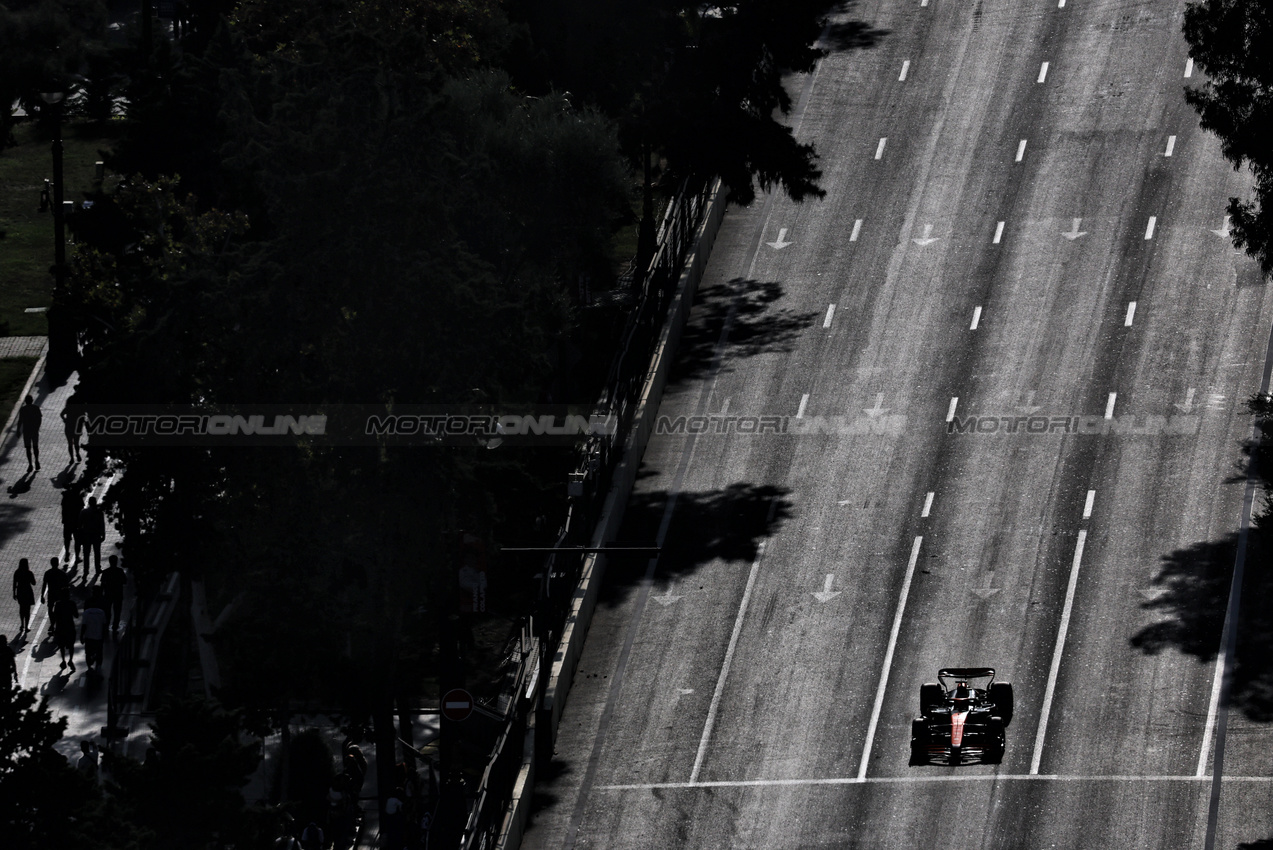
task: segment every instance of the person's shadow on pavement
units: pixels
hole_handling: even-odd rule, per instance
[[[42,641],[32,647],[31,654],[34,661],[41,661],[57,654],[57,646],[50,635]]]
[[[7,488],[10,498],[15,498],[29,491],[35,478],[35,473],[32,469],[21,476],[20,478]]]

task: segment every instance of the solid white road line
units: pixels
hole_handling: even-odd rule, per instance
[[[982,307],[980,306],[975,307],[970,329],[974,331],[977,330],[982,311]]]
[[[1015,159],[1016,162],[1021,162],[1023,159],[1027,143],[1026,139],[1020,140]]]
[[[731,780],[621,784],[597,786],[598,790],[614,791],[648,791],[660,789],[687,789],[823,786],[875,784],[975,783],[1005,781],[1052,782],[1171,782],[1198,783],[1199,777],[1184,775],[1075,775],[1009,774],[991,773],[979,774],[940,773],[936,774],[862,778],[846,777]],[[1224,781],[1263,784],[1273,783],[1273,776],[1225,776]]]
[[[922,518],[926,518],[929,516],[935,493],[931,491],[927,493],[921,515]]]
[[[767,541],[762,540],[759,544],[755,558],[752,565],[731,636],[707,716],[704,729],[689,780],[692,783],[696,782],[704,760],[728,674],[741,631],[744,618]],[[771,500],[767,522],[772,521],[777,505],[776,501]]]
[[[1087,493],[1083,514],[1083,519],[1089,519],[1092,513],[1096,491],[1090,489]]]
[[[887,137],[882,137],[879,141],[875,154],[874,159],[879,160],[881,159],[884,151],[887,140]]]
[[[1040,71],[1037,79],[1037,83],[1043,83],[1045,82],[1049,66],[1049,62],[1044,61],[1041,65]]]
[[[1105,413],[1105,419],[1112,419],[1115,407],[1117,392],[1110,392],[1108,398]]]
[[[1194,62],[1193,58],[1188,58],[1186,66],[1184,73],[1184,77],[1187,78],[1191,77],[1193,72]]]
[[[958,401],[958,397],[952,397],[948,410],[945,422],[951,422],[953,420]]]
[[[1075,551],[1058,633],[1047,684],[1044,695],[1039,723],[1030,770],[1031,775],[1038,775],[1042,756],[1042,750],[1049,720],[1049,716],[1069,623],[1076,591],[1078,575],[1086,537],[1086,530],[1080,530]]]
[[[1133,319],[1135,314],[1137,301],[1134,301],[1129,302],[1125,319],[1125,327],[1131,327],[1133,324]]]
[[[1153,238],[1156,225],[1156,216],[1150,216],[1148,221],[1144,239],[1149,240]]]
[[[1005,224],[1006,223],[1000,220],[997,224],[994,236],[991,244],[1000,244]]]
[[[836,306],[835,304],[830,304],[825,315],[823,326],[825,328],[830,328],[835,310]]]
[[[1173,154],[1176,141],[1176,135],[1170,135],[1168,138],[1167,144],[1164,155],[1166,157],[1171,157]]]
[[[803,418],[804,413],[809,399],[809,393],[803,394],[799,404],[796,416],[797,419]]]
[[[907,599],[923,537],[915,536],[895,615],[886,652],[873,710],[868,726],[865,744],[857,778],[861,781],[865,776],[873,743],[873,739],[878,723],[892,661],[895,650]]]
[[[854,224],[849,240],[850,242],[857,241],[861,228],[863,220],[861,219],[857,219]]]
[[[910,60],[904,60],[902,66],[898,81],[905,81],[906,79],[910,63]]]

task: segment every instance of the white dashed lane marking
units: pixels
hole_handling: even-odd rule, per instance
[[[1027,139],[1022,139],[1019,143],[1015,159],[1016,162],[1021,162],[1024,156],[1027,144]]]
[[[1164,155],[1166,157],[1171,157],[1173,154],[1176,141],[1176,135],[1169,135]]]
[[[887,142],[887,137],[882,137],[879,141],[875,154],[874,159],[879,160],[881,159]]]
[[[991,244],[1000,244],[1002,236],[1004,230],[1005,222],[999,221],[997,224],[994,236]]]

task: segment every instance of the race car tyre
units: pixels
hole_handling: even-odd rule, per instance
[[[918,763],[924,761],[928,754],[927,750],[929,733],[927,722],[923,717],[913,719],[911,730],[911,757],[912,763]]]
[[[1014,700],[1011,682],[993,682],[989,690],[988,699],[993,703],[995,714],[1003,718],[1004,725],[1010,724],[1012,718],[1014,706]]]
[[[920,694],[920,711],[921,715],[928,716],[932,709],[940,705],[944,699],[945,693],[941,685],[936,683],[925,683],[921,685]]]
[[[951,747],[949,757],[949,763],[952,765],[959,765],[961,762],[961,747]]]
[[[1006,744],[1003,720],[997,716],[991,718],[987,723],[985,729],[986,742],[984,752],[984,760],[989,763],[999,763],[1002,759]]]

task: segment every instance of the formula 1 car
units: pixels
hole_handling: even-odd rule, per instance
[[[970,757],[983,763],[999,763],[1006,745],[1005,728],[1011,721],[1013,710],[1013,688],[1009,682],[996,682],[994,668],[975,668],[944,668],[938,671],[939,683],[924,683],[920,690],[920,716],[912,720],[911,743],[911,764],[928,764],[937,757],[954,766]]]

